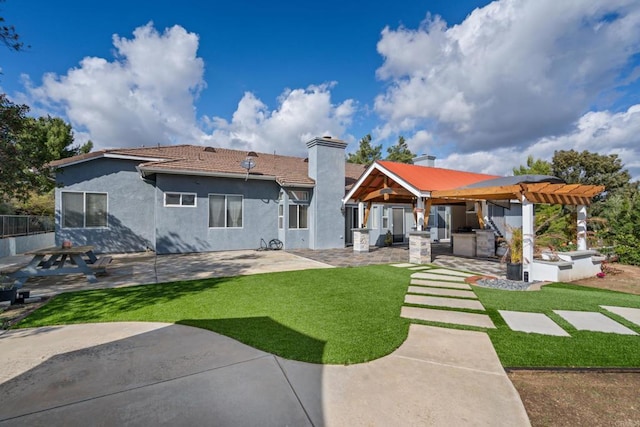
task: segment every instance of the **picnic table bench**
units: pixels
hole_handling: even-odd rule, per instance
[[[27,252],[26,255],[33,255],[32,260],[26,265],[7,275],[15,280],[15,285],[19,290],[29,278],[83,273],[91,284],[97,282],[95,275],[97,273],[105,273],[107,265],[112,261],[111,257],[101,257],[99,260],[93,251],[94,247],[90,245],[88,245],[65,248],[58,246],[41,249],[35,251]]]

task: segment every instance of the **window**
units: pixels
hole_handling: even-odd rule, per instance
[[[298,202],[305,202],[309,200],[309,192],[307,191],[296,190],[292,190],[288,192],[290,200]]]
[[[279,229],[283,229],[284,227],[284,207],[281,203],[279,206],[278,204],[278,227]]]
[[[307,229],[308,227],[307,221],[308,205],[289,205],[289,229]]]
[[[372,207],[371,217],[371,221],[372,225],[371,228],[375,230],[376,229],[378,229],[379,225],[378,226],[379,221],[378,216],[378,206],[373,206],[375,207]]]
[[[181,206],[196,207],[196,193],[171,193],[167,192],[163,194],[165,195],[164,205],[168,207],[177,207]]]
[[[239,228],[243,227],[243,196],[235,195],[209,195],[209,228]]]
[[[69,192],[62,192],[61,198],[62,224],[62,228],[76,228],[107,227],[107,193]]]
[[[382,228],[385,229],[389,228],[389,209],[387,206],[383,206],[382,211]]]

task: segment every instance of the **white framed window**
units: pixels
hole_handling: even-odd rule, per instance
[[[66,191],[61,193],[61,220],[63,228],[92,228],[107,227],[108,222],[107,217],[108,213],[107,202],[108,197],[106,193],[82,192],[68,192]]]
[[[196,203],[197,197],[196,193],[169,192],[164,192],[164,207],[196,207]]]
[[[243,228],[243,195],[209,194],[209,228]]]
[[[371,219],[371,228],[374,229],[378,229],[379,227],[378,208],[380,207],[376,206],[372,206]]]
[[[383,206],[382,209],[382,228],[385,229],[389,228],[389,209],[387,206]]]
[[[284,205],[280,204],[278,206],[278,227],[279,229],[283,229],[284,227]]]
[[[291,204],[289,207],[289,229],[308,229],[308,205]]]
[[[309,201],[309,193],[308,191],[296,190],[290,190],[288,193],[291,201],[300,202],[305,202]]]

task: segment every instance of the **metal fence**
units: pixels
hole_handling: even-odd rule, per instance
[[[30,235],[55,231],[55,222],[53,217],[49,216],[8,215],[0,215],[0,238]]]

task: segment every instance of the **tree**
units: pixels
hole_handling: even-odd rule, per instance
[[[23,201],[29,198],[32,192],[41,193],[47,192],[53,188],[52,172],[47,166],[48,162],[90,151],[92,147],[91,140],[82,146],[73,146],[73,133],[70,125],[58,118],[45,117],[35,118],[27,117],[28,106],[15,104],[7,98],[5,94],[0,94],[0,165],[0,198],[8,200],[15,198]]]
[[[41,167],[44,162],[37,159],[37,154],[29,151],[19,144],[19,135],[25,131],[27,122],[26,115],[29,109],[26,105],[15,104],[8,99],[5,94],[0,94],[0,165],[0,195],[4,195],[10,198],[26,194],[29,189],[33,188],[33,174],[29,171],[33,168]]]
[[[555,152],[552,161],[552,171],[554,175],[565,180],[569,184],[576,184],[603,185],[606,189],[605,195],[598,196],[594,200],[602,200],[609,194],[613,193],[618,189],[622,188],[629,184],[631,177],[628,171],[623,169],[623,164],[617,154],[605,155],[601,155],[587,151],[580,153],[574,150],[561,150]]]
[[[399,136],[397,144],[393,146],[387,148],[388,155],[385,159],[390,161],[404,163],[412,164],[415,156],[410,150],[403,136]]]
[[[526,175],[530,174],[537,175],[552,175],[552,165],[547,161],[540,159],[535,159],[532,155],[528,155],[527,162],[526,166],[521,165],[517,168],[513,168],[513,175]]]
[[[21,42],[19,36],[16,32],[14,26],[7,25],[5,19],[0,15],[0,43],[4,44],[5,46],[11,50],[18,51],[22,50],[24,47],[24,43]],[[4,0],[0,0],[0,3],[6,1]]]
[[[351,153],[348,155],[347,162],[367,165],[371,165],[375,161],[381,159],[381,155],[382,145],[372,146],[371,143],[372,138],[370,134],[368,134],[360,140],[358,149],[355,153]]]

